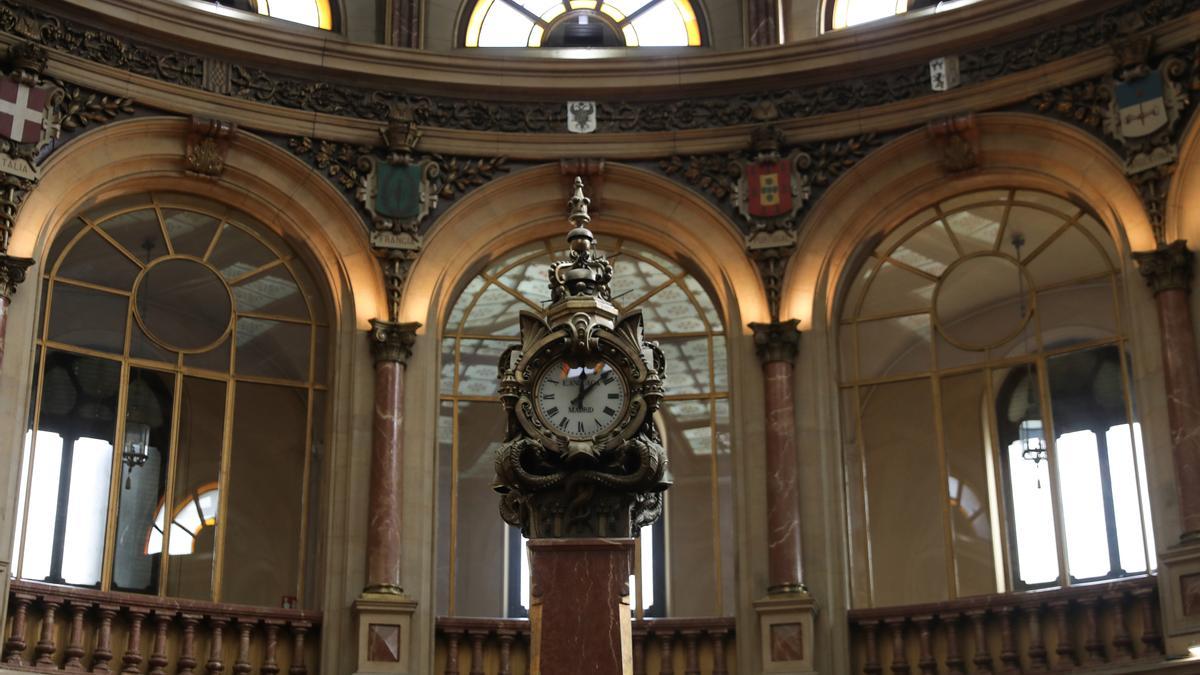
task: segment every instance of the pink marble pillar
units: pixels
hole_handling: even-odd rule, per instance
[[[369,336],[375,367],[375,390],[369,490],[367,540],[367,582],[363,592],[401,594],[401,497],[402,464],[403,460],[404,372],[420,324],[372,320]]]
[[[17,258],[5,255],[0,255],[0,368],[3,364],[5,351],[5,340],[7,319],[12,298],[16,291],[18,285],[24,281],[27,269],[33,264],[33,260],[26,258]]]
[[[573,539],[532,539],[528,542],[531,571],[530,626],[531,634],[530,675],[633,675],[632,623],[628,599],[628,579],[632,569],[634,539],[577,538]]]
[[[1189,299],[1193,273],[1193,253],[1187,249],[1185,241],[1179,240],[1167,245],[1162,245],[1155,251],[1135,253],[1134,257],[1144,278],[1154,293],[1158,310],[1170,429],[1182,527],[1182,539],[1190,540],[1200,538],[1200,367]]]
[[[801,541],[794,392],[794,364],[799,344],[798,320],[764,324],[752,323],[757,352],[763,364],[767,483],[768,569],[768,593],[805,592],[802,569]]]

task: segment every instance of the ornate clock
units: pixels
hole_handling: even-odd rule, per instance
[[[626,537],[661,515],[663,491],[670,485],[666,457],[652,417],[662,401],[665,364],[657,343],[645,340],[641,311],[620,315],[610,299],[611,264],[596,250],[582,180],[577,178],[571,205],[568,259],[551,264],[548,277],[553,299],[544,313],[520,312],[521,343],[504,352],[499,363],[500,397],[508,416],[507,438],[496,454],[497,491],[501,493],[501,516],[531,537],[595,536]]]

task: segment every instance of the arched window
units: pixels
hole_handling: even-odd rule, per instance
[[[945,201],[917,215],[881,239],[857,269],[844,299],[840,331],[845,457],[852,482],[852,529],[860,583],[867,585],[873,605],[909,604],[972,595],[1051,586],[1144,573],[1156,567],[1140,433],[1130,396],[1127,339],[1122,329],[1119,256],[1107,231],[1087,209],[1047,193],[1019,189],[976,192]]]
[[[666,516],[655,525],[644,529],[639,539],[632,602],[643,615],[710,616],[731,612],[733,597],[732,495],[726,348],[721,317],[701,284],[678,263],[636,242],[601,237],[600,245],[614,266],[613,299],[619,310],[643,309],[648,339],[658,340],[667,360],[666,396],[659,418],[674,480],[666,500]],[[497,398],[497,363],[502,352],[519,339],[518,310],[538,310],[549,304],[548,265],[565,257],[565,241],[558,237],[517,249],[496,259],[465,287],[447,318],[443,331],[438,476],[438,613],[468,616],[522,616],[528,601],[528,574],[521,533],[500,521],[497,496],[491,488],[494,478],[493,454],[503,438],[505,418]]]
[[[826,29],[836,30],[850,27],[905,13],[909,11],[923,8],[932,7],[933,11],[940,12],[975,3],[979,0],[825,0]]]
[[[72,219],[54,241],[46,258],[36,366],[20,488],[13,572],[20,578],[123,591],[272,606],[291,604],[305,595],[305,568],[312,544],[305,528],[317,478],[325,395],[327,332],[324,295],[291,244],[249,216],[203,199],[180,194],[139,194],[104,203]]]
[[[468,47],[627,47],[650,46],[701,46],[700,28],[696,12],[690,0],[475,0],[468,14],[464,43]]]
[[[241,10],[256,12],[261,15],[267,16],[326,30],[333,30],[333,12],[330,0],[216,0],[219,4]]]

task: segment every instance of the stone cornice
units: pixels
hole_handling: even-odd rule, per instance
[[[426,94],[466,94],[472,97],[518,100],[550,95],[554,100],[579,95],[601,99],[724,94],[835,81],[893,70],[898,64],[923,65],[932,57],[978,49],[1102,12],[1123,2],[1115,0],[990,0],[942,14],[911,15],[880,24],[839,31],[792,45],[718,53],[706,50],[657,53],[653,56],[587,60],[508,56],[506,52],[473,52],[465,50],[444,54],[349,42],[339,35],[221,10],[201,1],[164,3],[158,0],[42,0],[47,11],[79,17],[84,24],[115,26],[122,34],[234,63],[253,63],[278,72],[304,72],[317,67],[320,79],[399,88]]]
[[[947,92],[857,109],[853,115],[842,113],[778,120],[775,124],[789,143],[844,137],[866,132],[879,133],[912,127],[915,110],[923,120],[1020,104],[1038,93],[1110,73],[1115,63],[1110,48],[1100,47],[1041,66]],[[135,98],[141,105],[181,114],[194,114],[230,120],[243,128],[288,135],[315,135],[326,139],[364,145],[376,143],[380,121],[293,109],[218,94],[102,65],[51,49],[48,73],[67,82],[86,83],[91,89]],[[593,156],[630,160],[656,158],[678,154],[703,154],[745,149],[753,124],[734,124],[723,128],[590,134],[548,133],[508,133],[423,126],[422,147],[431,152],[465,155],[504,155],[514,160]],[[1163,24],[1154,30],[1156,51],[1169,51],[1194,41],[1200,14],[1192,14]],[[17,42],[13,36],[0,33],[0,43]]]

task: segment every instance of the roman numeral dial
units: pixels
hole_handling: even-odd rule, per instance
[[[628,396],[624,380],[607,360],[598,359],[580,364],[573,364],[562,360],[551,363],[537,378],[533,397],[542,422],[553,431],[572,440],[586,440],[608,433],[616,426],[625,408]]]

